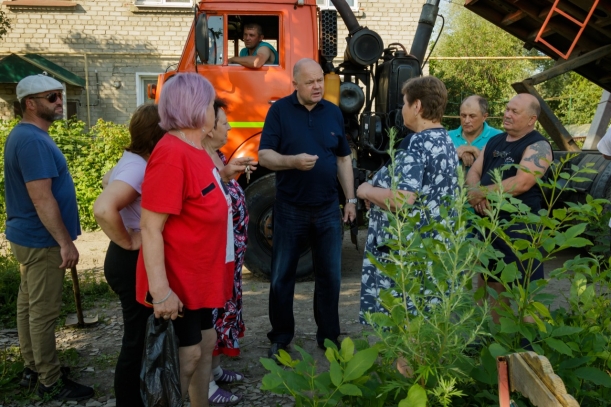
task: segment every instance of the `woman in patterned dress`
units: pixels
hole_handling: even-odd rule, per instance
[[[426,225],[429,219],[439,219],[439,207],[444,198],[454,196],[458,187],[456,170],[458,163],[457,153],[447,132],[440,124],[447,101],[447,92],[444,84],[437,78],[430,76],[407,80],[403,86],[404,103],[402,114],[405,126],[415,131],[411,136],[407,149],[396,152],[394,166],[387,165],[381,168],[369,183],[362,183],[357,190],[357,196],[365,201],[370,207],[369,226],[362,272],[360,322],[366,324],[365,313],[386,312],[379,301],[379,291],[390,288],[395,284],[392,280],[381,273],[369,259],[366,253],[370,253],[379,261],[384,262],[388,254],[388,248],[384,246],[384,242],[397,236],[391,236],[387,229],[390,224],[385,211],[396,211],[398,204],[395,197],[402,196],[399,201],[415,204],[412,210],[422,213],[417,228]],[[396,190],[390,189],[394,181]]]
[[[213,353],[211,381],[209,387],[209,404],[217,406],[227,406],[237,404],[241,399],[243,395],[234,394],[218,387],[218,383],[232,383],[243,380],[244,376],[240,373],[224,369],[220,366],[221,354],[232,357],[239,356],[240,352],[238,339],[244,335],[245,327],[242,318],[242,269],[247,243],[247,227],[249,219],[243,190],[235,179],[230,179],[226,186],[232,201],[234,245],[235,258],[234,265],[234,284],[232,298],[226,302],[224,309],[216,309],[213,313],[214,324],[217,334],[217,342]],[[226,104],[218,99],[214,101],[215,123],[210,135],[217,150],[210,154],[214,162],[219,170],[226,166],[233,166],[234,159],[228,163],[226,157],[218,149],[227,143],[227,132],[231,129],[224,111]],[[255,170],[257,162],[250,158],[244,157],[239,159],[241,164],[245,163],[250,171]]]

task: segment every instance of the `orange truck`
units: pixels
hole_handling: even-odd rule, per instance
[[[228,141],[222,150],[228,158],[244,156],[257,157],[261,133],[267,111],[273,102],[292,93],[292,67],[301,58],[311,58],[319,62],[325,73],[325,98],[339,105],[344,115],[348,140],[351,147],[356,179],[362,181],[386,161],[388,144],[387,130],[392,127],[402,128],[400,111],[402,100],[400,89],[403,82],[412,77],[421,75],[420,61],[424,55],[437,13],[439,0],[430,0],[424,7],[414,46],[409,54],[401,44],[392,44],[386,49],[379,34],[360,25],[345,0],[332,0],[337,10],[320,10],[314,0],[205,0],[198,3],[193,23],[177,68],[160,75],[157,84],[149,89],[149,97],[157,99],[166,81],[178,72],[197,72],[211,81],[219,96],[229,104],[228,118],[232,128]],[[275,174],[260,166],[247,183],[243,176],[238,180],[245,190],[250,218],[249,229],[249,246],[245,261],[250,271],[261,275],[269,275],[271,262],[272,232],[272,207],[275,197]],[[237,56],[244,45],[242,41],[244,25],[255,22],[262,27],[265,40],[278,51],[279,63],[252,69],[228,61],[231,56]],[[335,67],[332,60],[337,56],[338,40],[338,13],[349,30],[343,62]],[[298,268],[298,277],[305,277],[313,271],[309,247],[304,247]]]

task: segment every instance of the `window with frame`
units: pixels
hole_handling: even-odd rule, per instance
[[[317,4],[320,8],[321,9],[335,9],[335,7],[331,1],[332,0],[317,0]],[[355,11],[358,10],[358,0],[346,0],[346,1],[351,8],[351,9]]]
[[[136,74],[136,86],[137,106],[147,103],[155,103],[154,99],[149,99],[147,91],[149,85],[156,85],[158,81],[158,75],[161,73],[141,72]]]
[[[267,15],[212,15],[208,17],[208,35],[209,49],[208,64],[218,65],[222,65],[224,60],[223,55],[225,49],[227,53],[227,59],[238,55],[246,48],[242,38],[244,27],[251,23],[255,23],[259,25],[263,32],[263,40],[274,48],[277,53],[279,50],[279,17]],[[224,32],[224,26],[225,18],[227,21],[227,33]],[[277,64],[265,63],[269,66],[279,65]],[[197,63],[202,63],[198,55]]]
[[[190,8],[193,4],[193,0],[135,0],[134,3],[136,6],[143,7],[166,7],[185,8]]]

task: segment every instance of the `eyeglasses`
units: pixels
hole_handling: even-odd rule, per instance
[[[503,151],[495,151],[497,150],[493,151],[493,157],[496,158],[498,157],[505,158],[508,156],[509,156],[509,152]]]
[[[45,98],[51,103],[55,103],[59,97],[60,100],[63,100],[62,92],[55,92],[42,96],[34,96],[30,98]]]

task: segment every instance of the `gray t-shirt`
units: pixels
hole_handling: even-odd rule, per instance
[[[147,162],[140,156],[131,152],[125,151],[123,155],[113,170],[109,180],[109,184],[115,181],[122,181],[130,185],[140,195],[142,191],[141,188],[144,177],[145,170]],[[140,230],[141,206],[141,196],[139,195],[136,199],[120,211],[123,222],[126,227],[136,230]]]

